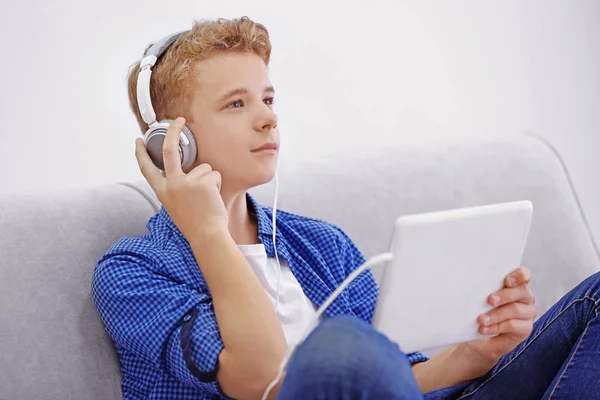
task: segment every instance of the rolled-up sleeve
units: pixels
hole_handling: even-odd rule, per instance
[[[92,281],[92,291],[94,303],[106,330],[113,340],[117,349],[122,348],[150,364],[167,372],[182,384],[227,398],[221,391],[216,380],[219,355],[224,346],[220,334],[209,294],[193,289],[188,285],[174,280],[158,272],[154,261],[146,255],[136,254],[108,254],[97,264]]]
[[[359,317],[372,324],[374,312],[378,294],[378,285],[370,269],[368,269],[362,273],[348,286],[349,294],[349,299],[353,312]],[[337,228],[339,236],[339,247],[341,250],[346,277],[366,261],[363,255],[346,233],[339,228]],[[412,364],[427,361],[428,357],[419,352],[407,354],[408,361]]]

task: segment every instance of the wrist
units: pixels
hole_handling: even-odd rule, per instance
[[[469,366],[468,374],[472,376],[472,379],[482,376],[491,370],[498,362],[500,358],[488,358],[484,357],[479,353],[467,342],[458,344],[453,347],[453,356],[462,361],[461,363]]]
[[[435,390],[451,386],[474,379],[479,378],[493,368],[496,362],[484,358],[479,355],[465,343],[452,346],[446,349],[429,360],[425,362],[414,364],[412,368],[415,378],[422,393],[426,393]]]
[[[192,233],[188,239],[188,241],[193,249],[202,249],[206,250],[218,244],[223,244],[232,239],[227,226],[223,226],[222,224],[213,224],[209,225],[206,225]]]

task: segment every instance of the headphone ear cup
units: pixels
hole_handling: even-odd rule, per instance
[[[182,131],[184,137],[180,139],[179,144],[180,151],[180,155],[182,158],[182,170],[187,173],[190,168],[196,160],[197,156],[197,144],[191,131],[185,124]]]
[[[148,153],[155,166],[164,172],[163,147],[164,141],[166,137],[168,127],[172,121],[170,120],[164,120],[149,129],[144,136],[144,141]],[[188,170],[196,160],[197,152],[196,142],[190,129],[184,125],[179,142],[179,153],[182,165],[182,170],[187,173]]]
[[[158,124],[148,129],[144,136],[144,141],[146,148],[148,154],[156,167],[163,171],[164,171],[164,166],[163,153],[162,151],[164,140],[166,136],[166,128],[162,124]]]

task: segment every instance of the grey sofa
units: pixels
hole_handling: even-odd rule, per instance
[[[454,142],[422,146],[405,146],[345,157],[333,157],[281,170],[280,208],[330,221],[343,228],[367,256],[387,250],[394,220],[401,214],[524,199],[530,199],[535,207],[532,227],[523,263],[534,271],[533,287],[540,311],[544,311],[565,292],[587,276],[600,269],[599,256],[563,163],[554,149],[535,136],[525,135],[512,138]],[[111,245],[123,235],[138,236],[144,233],[146,221],[158,210],[159,204],[144,181],[43,193],[0,196],[0,399],[117,399],[121,397],[119,364],[110,340],[103,329],[92,303],[90,282],[95,263]],[[262,204],[271,205],[271,186],[263,186],[252,191]]]

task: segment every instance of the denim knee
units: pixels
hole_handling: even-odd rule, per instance
[[[409,362],[398,346],[376,330],[369,324],[355,317],[341,316],[323,321],[297,349],[289,364],[287,379],[293,380],[294,384],[306,387],[336,387],[340,391],[331,394],[346,394],[359,395],[354,398],[376,398],[399,399],[409,398],[418,390]]]
[[[592,298],[597,302],[600,302],[600,272],[596,272],[580,283],[578,287],[583,291],[585,296]]]

